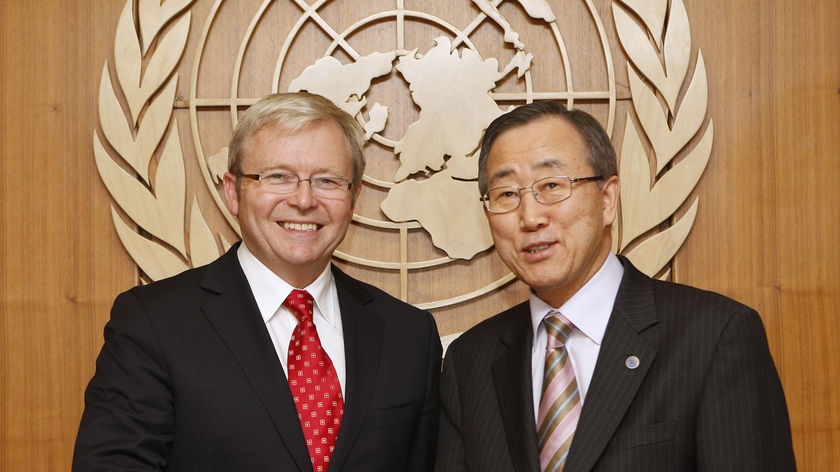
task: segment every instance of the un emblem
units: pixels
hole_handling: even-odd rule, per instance
[[[691,51],[688,18],[681,0],[559,2],[550,0],[423,2],[407,7],[410,2],[280,1],[213,2],[128,0],[119,20],[112,66],[106,64],[100,84],[100,125],[94,134],[95,156],[102,178],[115,200],[112,216],[118,235],[147,280],[155,280],[213,260],[238,238],[238,225],[223,205],[220,179],[226,168],[227,144],[240,112],[269,92],[306,90],[326,96],[359,120],[366,130],[368,167],[353,224],[335,258],[364,280],[366,271],[391,277],[382,287],[408,302],[427,309],[448,307],[491,295],[514,279],[495,255],[477,191],[477,143],[489,122],[512,107],[538,99],[553,99],[587,110],[603,121],[619,152],[622,187],[620,222],[615,225],[614,246],[650,275],[669,277],[669,262],[688,236],[700,198],[689,198],[710,157],[713,127],[706,115],[706,75],[701,53]],[[427,293],[423,289],[431,279],[452,280],[445,289]]]

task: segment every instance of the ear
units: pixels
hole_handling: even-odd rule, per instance
[[[607,178],[604,182],[601,189],[603,202],[603,218],[605,226],[609,226],[615,221],[619,202],[620,192],[620,182],[617,175],[614,175]]]
[[[225,203],[228,210],[233,216],[238,216],[239,210],[239,190],[237,187],[237,177],[230,172],[226,172],[223,177],[223,184]]]

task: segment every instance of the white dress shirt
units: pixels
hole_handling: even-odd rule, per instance
[[[243,242],[237,250],[238,259],[247,279],[284,370],[288,376],[287,358],[289,345],[293,331],[298,323],[294,314],[282,304],[294,288],[270,270],[253,255]],[[346,367],[343,330],[337,293],[330,263],[314,282],[302,289],[310,293],[314,299],[313,320],[321,342],[335,368],[343,394],[345,393],[346,375]]]
[[[581,400],[583,404],[594,370],[600,348],[624,271],[623,267],[615,254],[610,253],[601,268],[582,288],[560,307],[552,307],[531,292],[529,301],[534,339],[532,353],[532,372],[534,413],[537,418],[542,391],[547,335],[541,320],[552,310],[556,310],[563,314],[575,327],[568,339],[566,346],[575,374]]]

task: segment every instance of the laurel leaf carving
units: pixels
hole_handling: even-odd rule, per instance
[[[647,29],[650,30],[652,39],[656,42],[656,47],[661,47],[664,24],[664,20],[668,4],[668,0],[622,0],[625,4],[638,14]]]
[[[182,260],[162,246],[155,244],[149,244],[148,240],[126,225],[112,205],[112,219],[118,235],[124,247],[143,273],[147,275],[151,280],[158,280],[182,271],[188,268]]]
[[[178,249],[185,258],[186,252],[183,227],[185,212],[186,188],[184,164],[180,146],[180,138],[178,128],[174,126],[161,154],[156,177],[154,208],[150,210],[155,216],[154,225],[156,229],[153,233],[169,244]]]
[[[134,30],[133,14],[131,1],[127,1],[118,21],[115,38],[114,51],[115,57],[120,59],[115,61],[115,69],[119,83],[130,88],[124,91],[134,125],[139,117],[140,106],[144,102],[142,94],[139,89],[141,84],[141,76],[142,58],[140,46]]]
[[[677,101],[690,60],[690,37],[688,21],[685,10],[680,1],[673,1],[671,8],[671,14],[668,22],[667,35],[664,42],[665,67],[663,67],[654,45],[650,42],[648,32],[627,13],[616,5],[613,6],[614,19],[620,41],[633,63],[663,96],[670,110],[675,110]]]
[[[694,222],[698,206],[698,198],[695,198],[686,214],[678,220],[666,231],[661,232],[645,240],[624,255],[634,263],[638,269],[647,274],[656,274],[669,263],[686,239]]]
[[[621,171],[626,175],[640,175],[639,180],[630,185],[622,186],[622,227],[624,247],[637,237],[661,223],[681,206],[701,177],[710,156],[712,144],[713,126],[710,124],[697,146],[677,165],[664,174],[652,188],[644,185],[643,176],[649,176],[647,161],[641,162],[645,155],[639,144],[622,151],[622,163]],[[634,128],[629,125],[624,138],[629,147],[633,141],[639,141]],[[638,168],[644,164],[643,170]],[[631,154],[625,155],[625,150]]]
[[[139,0],[138,4],[139,20],[141,36],[140,37],[144,55],[148,53],[148,49],[152,43],[151,38],[155,38],[158,34],[160,30],[172,17],[191,4],[194,0],[166,0],[164,3],[159,0]]]
[[[619,174],[622,179],[620,205],[621,209],[620,244],[617,250],[622,251],[637,237],[652,226],[646,226],[644,220],[647,213],[653,213],[654,225],[661,221],[659,212],[647,206],[647,197],[651,187],[651,180],[648,159],[635,125],[629,115],[626,121],[619,165]]]
[[[633,98],[633,110],[641,129],[629,114],[625,125],[619,169],[623,184],[621,188],[621,227],[615,230],[617,247],[647,275],[669,274],[668,264],[685,240],[694,221],[699,201],[696,197],[682,217],[676,220],[675,213],[683,206],[702,175],[710,157],[714,132],[711,120],[696,144],[679,160],[675,160],[702,128],[707,109],[707,82],[704,61],[699,51],[693,75],[686,86],[685,81],[691,54],[691,42],[687,15],[682,0],[672,0],[669,10],[653,5],[643,7],[639,1],[623,1],[627,11],[614,2],[613,7],[615,25],[628,58],[628,77]],[[654,11],[668,16],[662,46],[662,61],[657,52],[657,32],[647,25],[665,24],[665,18],[655,18]],[[653,150],[651,155],[645,149],[640,129]],[[678,99],[682,91],[683,96],[678,108]]]
[[[634,98],[634,106],[645,132],[654,148],[656,160],[656,173],[659,174],[662,170],[701,127],[706,113],[707,101],[707,82],[704,64],[700,54],[693,77],[687,89],[681,105],[683,109],[693,111],[688,113],[678,113],[674,118],[674,123],[670,127],[655,94],[645,85],[633,69],[628,70],[631,91]]]
[[[193,196],[190,212],[190,236],[185,235],[186,193],[186,176],[179,129],[173,118],[173,105],[177,88],[178,76],[174,71],[186,45],[190,19],[189,11],[173,20],[192,1],[170,0],[162,4],[153,0],[140,0],[138,11],[140,16],[135,27],[133,12],[133,0],[127,0],[117,26],[114,66],[117,80],[113,81],[106,64],[101,78],[99,107],[102,136],[131,169],[119,164],[109,155],[98,132],[94,131],[94,155],[99,172],[115,202],[124,211],[122,215],[112,208],[114,224],[121,241],[147,278],[156,280],[178,273],[189,267],[190,258],[202,262],[218,257],[216,242]],[[118,91],[122,93],[128,105],[128,111],[123,109],[117,96]],[[161,28],[172,24],[164,33]],[[157,153],[156,168],[152,165]],[[131,220],[137,227],[132,227],[127,220]],[[186,251],[189,238],[190,254]],[[136,28],[144,28],[140,34]]]
[[[163,83],[172,72],[180,59],[189,32],[190,14],[186,14],[175,23],[171,29],[161,37],[157,48],[150,58],[143,75],[141,47],[134,25],[131,1],[128,1],[118,22],[115,43],[115,67],[118,79],[121,85],[135,126],[140,118],[140,114],[148,99]]]
[[[676,103],[687,72],[691,56],[691,40],[689,20],[683,2],[679,0],[671,1],[666,37],[664,41],[664,52],[667,82],[661,90],[672,113],[676,110]]]
[[[100,87],[99,111],[102,130],[109,143],[114,147],[117,152],[140,176],[147,185],[149,184],[149,167],[151,156],[161,141],[166,130],[166,126],[172,114],[172,103],[175,97],[177,83],[173,79],[166,88],[153,99],[147,111],[143,126],[138,129],[136,137],[132,137],[131,130],[131,125],[127,124],[124,113],[117,99],[116,94],[112,86],[107,67],[104,67]]]
[[[152,194],[146,187],[131,174],[114,162],[104,149],[96,132],[94,143],[94,154],[99,171],[110,193],[130,218],[145,230],[171,245],[184,255],[186,254],[184,243],[183,230],[172,224],[172,221],[183,221],[184,195],[185,184],[174,180],[179,177],[171,175],[177,171],[183,180],[184,173],[183,161],[171,148],[179,145],[177,129],[174,129],[162,155],[157,172],[158,180],[155,184],[157,195]]]
[[[206,264],[218,258],[219,253],[214,240],[213,234],[202,213],[198,203],[197,198],[194,197],[191,205],[190,228],[189,236],[190,240],[190,258],[192,266],[195,267]]]

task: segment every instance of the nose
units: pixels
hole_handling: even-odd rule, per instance
[[[286,199],[289,205],[295,206],[301,208],[309,208],[316,205],[317,201],[313,194],[310,179],[300,179],[296,188]]]
[[[520,195],[520,203],[518,208],[515,210],[519,212],[521,229],[528,231],[538,230],[547,224],[546,211],[548,207],[540,203],[536,199],[536,195],[533,189],[523,189]]]

